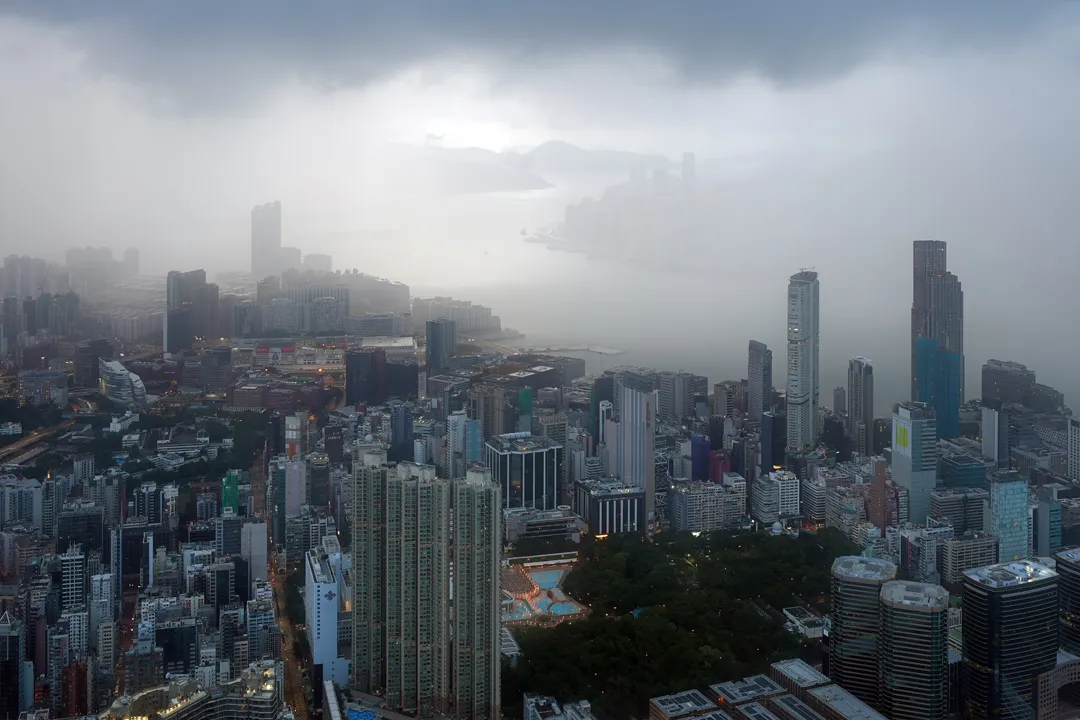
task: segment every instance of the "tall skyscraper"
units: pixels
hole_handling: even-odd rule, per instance
[[[873,707],[877,707],[879,698],[878,657],[878,645],[881,617],[880,598],[883,586],[895,578],[897,568],[891,562],[859,556],[846,556],[835,559],[832,568],[831,602],[829,638],[829,675],[835,683]]]
[[[490,473],[480,465],[468,469],[464,478],[453,482],[453,507],[454,519],[452,534],[453,584],[451,663],[452,670],[450,712],[451,717],[496,720],[501,717],[500,707],[501,557],[502,538],[501,527],[502,510],[498,486],[491,481]]]
[[[821,434],[820,420],[818,411],[819,401],[819,290],[818,273],[811,271],[802,271],[790,277],[788,292],[787,315],[788,348],[787,365],[787,440],[789,450],[801,450],[815,446]]]
[[[365,404],[376,404],[384,402],[387,398],[386,353],[382,348],[351,348],[346,351],[345,360],[346,379],[345,394],[346,405],[353,406]]]
[[[256,281],[280,273],[279,264],[281,252],[281,202],[275,201],[254,207],[251,212],[251,271]]]
[[[864,357],[855,357],[849,361],[847,394],[847,417],[849,433],[854,440],[855,450],[866,458],[873,454],[874,396],[873,368],[870,360]]]
[[[1020,560],[1029,556],[1029,536],[1028,483],[1022,475],[1015,471],[1003,471],[990,475],[990,496],[988,508],[988,517],[989,525],[985,528],[998,538],[998,560],[1003,563]]]
[[[912,523],[924,524],[930,511],[931,495],[936,485],[938,450],[935,413],[932,407],[923,403],[908,402],[897,405],[893,413],[892,476],[896,486],[907,489],[909,501],[909,518]]]
[[[352,534],[351,532],[354,577],[352,686],[357,690],[368,693],[379,693],[385,685],[384,646],[384,580],[386,572],[386,540],[387,490],[391,469],[387,463],[386,451],[372,450],[365,453],[353,467]]]
[[[454,321],[442,318],[426,322],[426,361],[428,377],[445,372],[450,368],[451,359],[455,353],[456,343],[456,325]]]
[[[450,510],[449,484],[438,479],[434,466],[399,464],[388,477],[386,492],[386,535],[385,622],[386,700],[390,706],[407,713],[428,716],[442,710],[448,693],[449,669],[446,656],[447,612],[449,569],[447,558]]]
[[[962,670],[964,718],[1035,718],[1033,703],[1035,677],[1056,667],[1058,651],[1058,574],[1038,562],[1020,561],[1003,563],[965,571],[963,575],[963,661]]]
[[[880,597],[880,631],[878,641],[879,701],[878,709],[891,720],[942,720],[949,715],[948,594],[941,586],[907,581],[890,581],[882,586]]]
[[[497,718],[499,714],[499,670],[501,506],[498,490],[485,470],[471,469],[463,480],[451,481],[437,478],[435,467],[411,463],[387,464],[384,450],[370,450],[354,465],[352,519],[353,583],[353,686],[360,691],[380,694],[393,710],[424,716],[449,714],[459,718]],[[454,566],[454,589],[451,593],[451,562]]]
[[[620,389],[620,412],[616,450],[620,477],[627,486],[643,490],[645,495],[647,525],[650,529],[655,521],[655,436],[657,399],[655,392],[643,392],[629,385],[622,385]]]
[[[912,323],[911,328],[911,397],[913,401],[930,403],[936,410],[939,436],[950,437],[959,434],[959,408],[964,398],[963,301],[960,279],[946,270],[946,243],[939,241],[915,241],[914,246]]]
[[[0,717],[14,719],[18,718],[21,711],[28,709],[33,702],[33,697],[27,697],[27,687],[32,688],[32,681],[27,683],[26,678],[28,663],[23,662],[26,658],[26,639],[25,623],[9,612],[4,612],[0,617]]]
[[[770,410],[772,403],[772,351],[763,343],[753,340],[749,341],[748,359],[748,387],[747,410],[750,421],[759,421],[763,412]]]
[[[1080,654],[1080,547],[1057,552],[1054,557],[1059,580],[1060,642],[1063,649],[1074,654]]]

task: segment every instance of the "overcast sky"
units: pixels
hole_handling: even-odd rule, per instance
[[[980,0],[940,2],[637,0],[414,0],[302,3],[280,0],[163,2],[0,2],[0,136],[5,140],[0,172],[0,251],[59,257],[68,245],[140,246],[147,271],[194,267],[248,269],[248,212],[253,204],[279,198],[285,207],[286,243],[333,253],[338,266],[357,266],[430,288],[508,283],[518,258],[497,252],[496,240],[527,222],[509,210],[476,204],[409,208],[384,193],[385,143],[441,135],[444,145],[519,149],[557,138],[590,147],[678,154],[687,149],[742,169],[728,178],[723,197],[730,218],[711,249],[730,256],[758,252],[782,279],[801,266],[815,266],[843,306],[902,320],[910,304],[910,240],[948,239],[952,269],[964,280],[974,323],[1005,326],[1059,359],[1078,350],[1072,306],[1080,257],[1078,247],[1080,167],[1080,16],[1074,3]]]

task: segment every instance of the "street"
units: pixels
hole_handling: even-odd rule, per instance
[[[285,614],[286,601],[284,575],[276,575],[276,560],[271,558],[269,567],[273,583],[275,611],[279,626],[282,645],[281,654],[284,668],[285,700],[291,707],[297,720],[308,720],[308,706],[304,688],[300,664],[293,650],[295,644],[292,624]]]

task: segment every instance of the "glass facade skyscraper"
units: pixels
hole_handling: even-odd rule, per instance
[[[450,369],[450,363],[456,348],[456,322],[443,318],[426,322],[426,347],[425,354],[428,377],[445,372]]]
[[[959,279],[947,270],[947,244],[940,241],[916,241],[913,245],[913,298],[911,316],[911,400],[933,404],[938,416],[940,436],[949,437],[959,434],[958,409],[964,399],[963,293]]]
[[[1080,547],[1058,552],[1054,557],[1059,578],[1060,641],[1062,648],[1071,653],[1080,655]]]
[[[934,338],[915,338],[915,351],[916,373],[919,379],[915,401],[926,403],[935,409],[937,421],[936,426],[938,437],[947,438],[959,435],[959,415],[963,369],[961,355],[947,350]]]
[[[880,631],[878,640],[879,710],[891,720],[941,720],[948,716],[949,697],[948,626],[948,594],[941,586],[907,581],[892,581],[884,584],[880,596]]]
[[[990,479],[989,525],[986,529],[999,539],[999,562],[1008,562],[1025,558],[1029,556],[1029,528],[1028,485],[1026,480],[1020,473],[1013,471],[994,473]]]
[[[1033,699],[1036,676],[1056,667],[1058,651],[1058,576],[1056,572],[1036,562],[1022,561],[1003,563],[965,571],[963,575],[963,662],[962,669],[964,717],[973,719],[994,718],[1026,719],[1035,717]]]
[[[859,556],[846,556],[835,559],[832,569],[831,602],[829,640],[829,675],[834,682],[869,705],[877,707],[879,698],[878,657],[878,640],[881,619],[880,600],[883,585],[896,578],[897,567],[891,562]]]

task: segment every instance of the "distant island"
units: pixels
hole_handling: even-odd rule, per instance
[[[497,152],[481,148],[448,148],[435,145],[418,146],[402,144],[392,146],[391,150],[397,172],[396,183],[414,190],[426,190],[445,195],[460,195],[530,191],[550,188],[567,179],[585,176],[630,177],[636,174],[667,170],[672,164],[666,157],[613,150],[588,150],[565,142],[550,141],[528,151],[511,151]]]
[[[593,259],[615,259],[646,262],[652,264],[678,262],[686,248],[697,245],[696,241],[705,236],[706,224],[702,213],[692,155],[687,155],[680,176],[665,169],[655,169],[650,172],[635,170],[627,181],[611,186],[598,199],[588,198],[566,208],[563,221],[540,228],[525,236],[525,242],[544,244],[550,249],[587,254]]]

